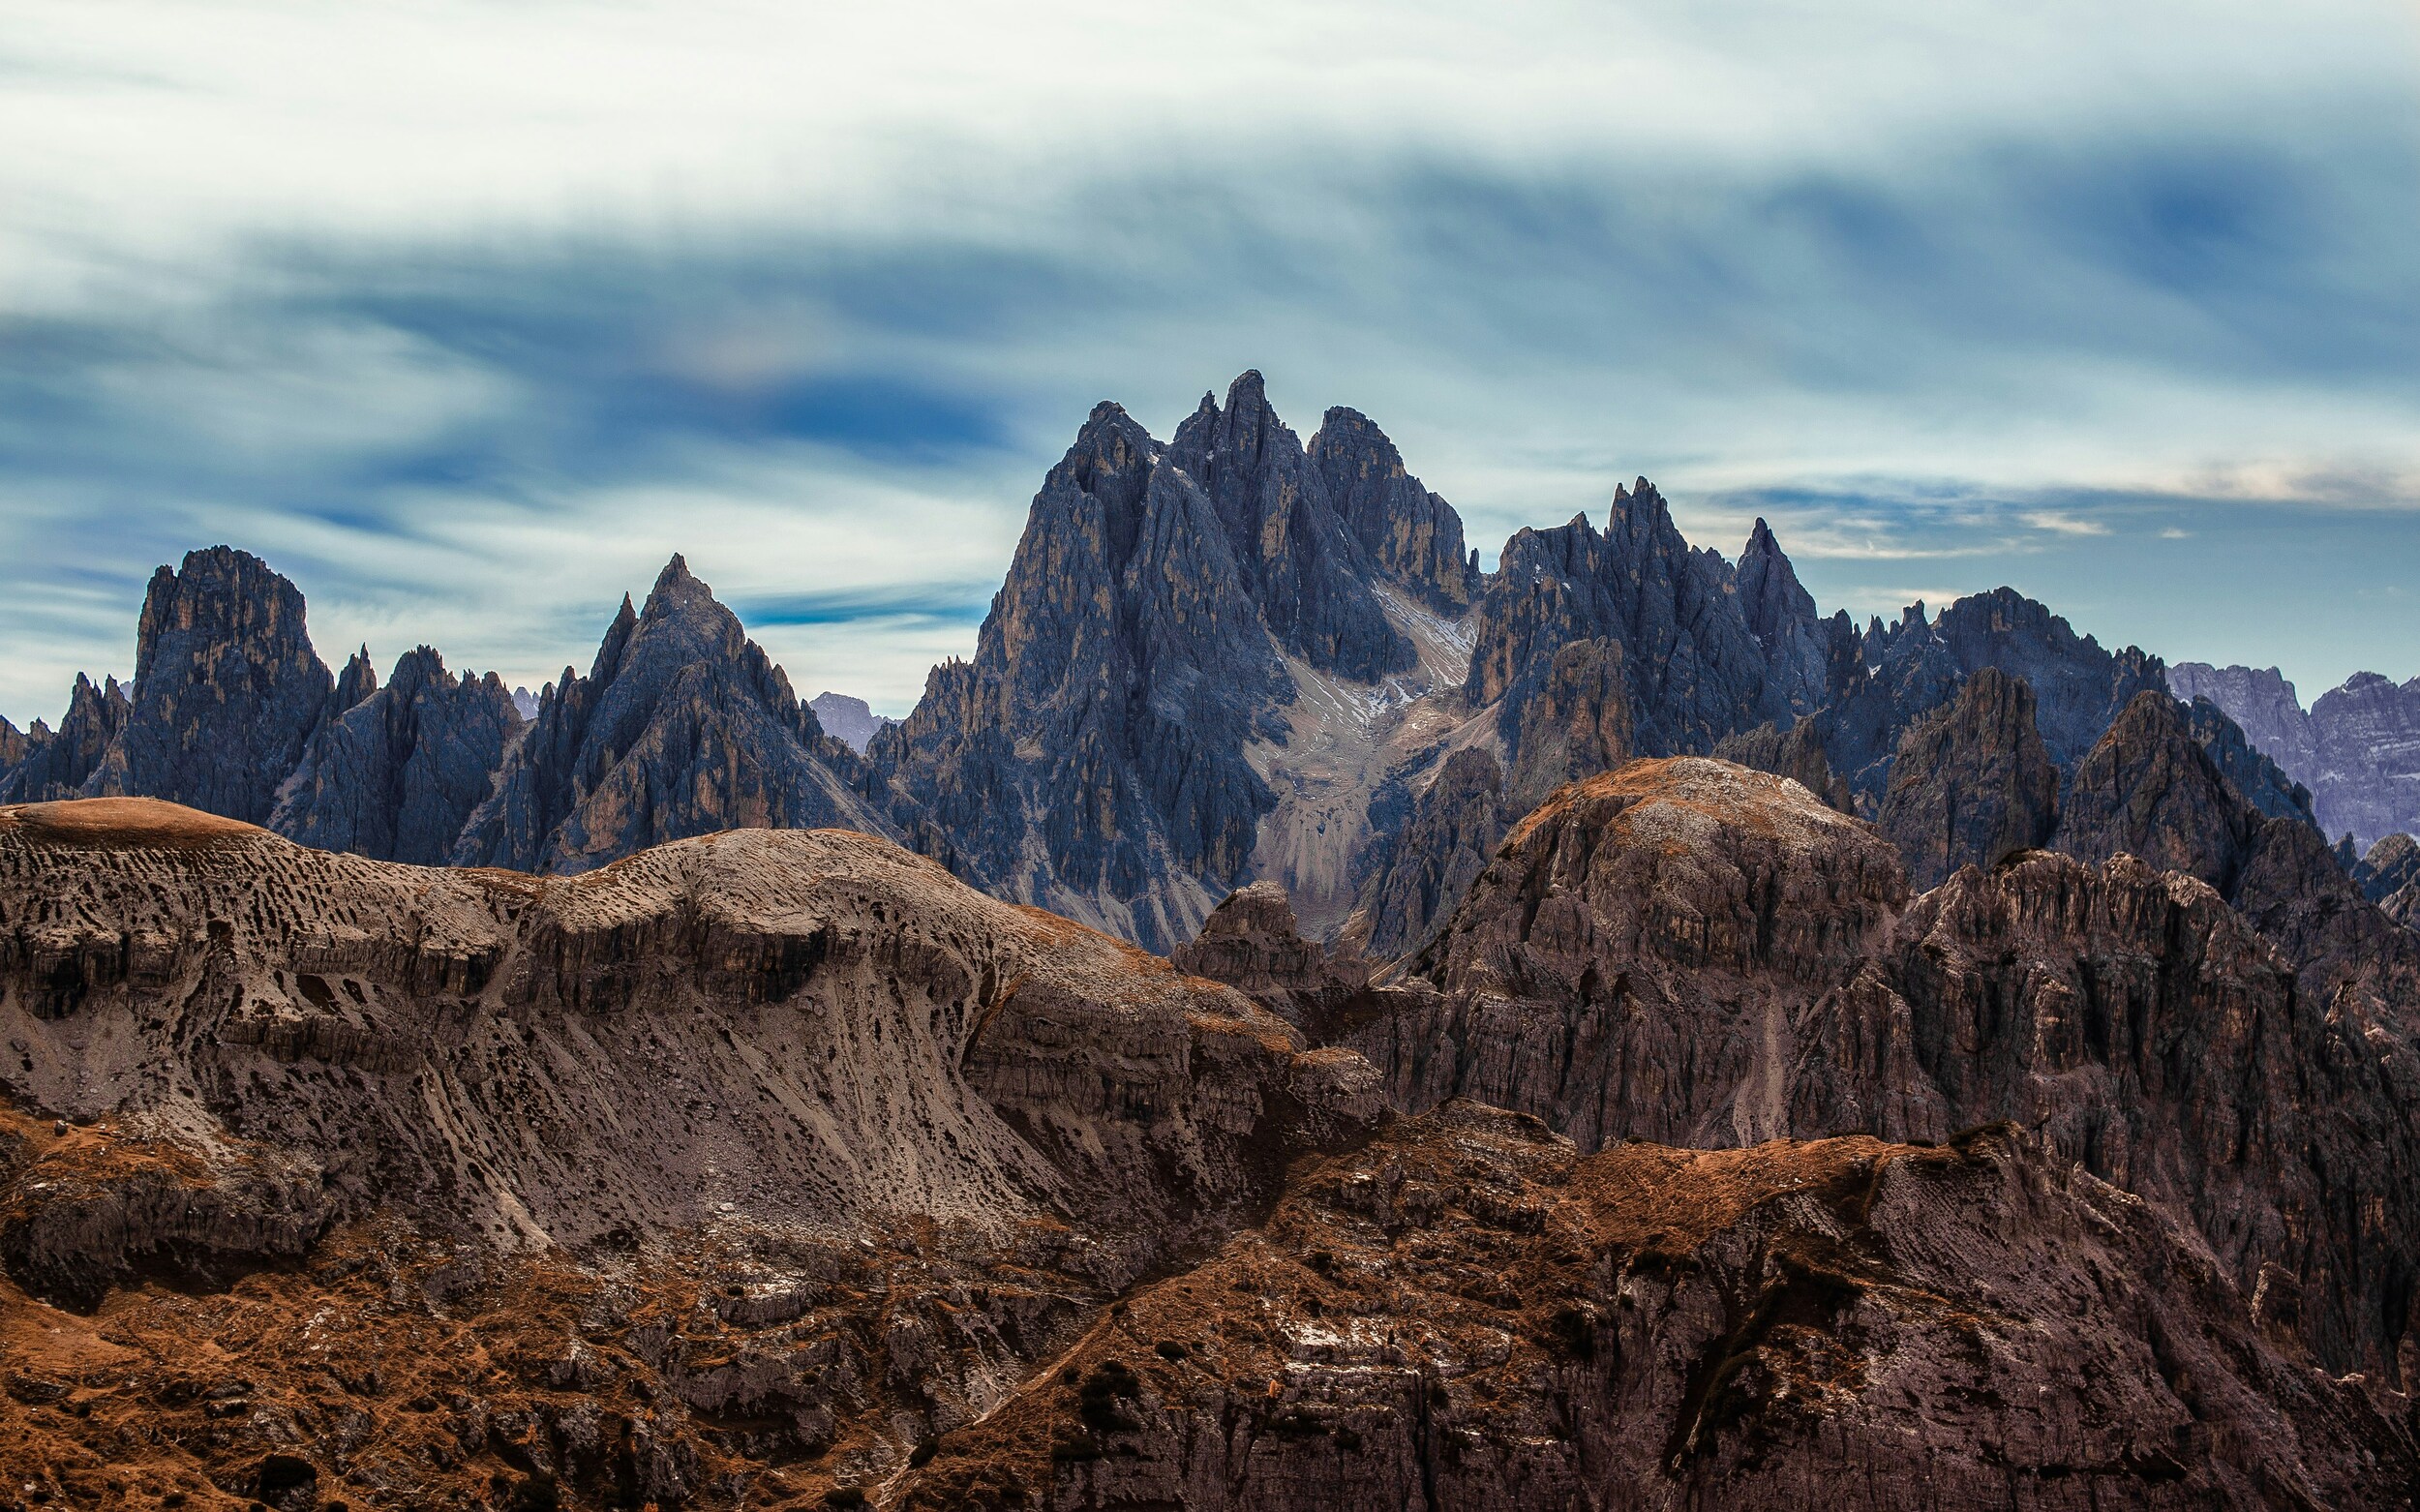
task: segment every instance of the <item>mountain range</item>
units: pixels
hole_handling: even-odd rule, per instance
[[[1125,1509],[2407,1507],[2420,1488],[2420,841],[2330,844],[2306,750],[2278,742],[2321,721],[2395,793],[2392,698],[2264,723],[2261,681],[2100,644],[2009,589],[1880,622],[1822,612],[1761,520],[1735,559],[1689,544],[1646,478],[1617,489],[1607,519],[1518,532],[1487,573],[1454,514],[1364,415],[1337,408],[1303,443],[1248,373],[1161,440],[1104,403],[1046,477],[971,660],[944,663],[897,724],[829,693],[808,705],[680,557],[532,701],[418,647],[380,683],[365,649],[332,671],[309,643],[300,590],[251,555],[218,546],[152,579],[131,685],[78,679],[59,727],[0,733],[0,1500],[156,1507]]]
[[[2261,680],[2102,647],[2009,589],[1884,622],[1822,615],[1762,520],[1734,561],[1686,542],[1647,479],[1617,490],[1606,521],[1519,531],[1484,573],[1451,504],[1420,484],[1385,434],[1356,410],[1331,408],[1306,445],[1269,406],[1259,375],[1248,372],[1160,442],[1114,404],[1098,407],[1044,482],[970,660],[936,666],[914,711],[895,725],[834,694],[808,706],[678,557],[638,607],[624,599],[583,676],[569,666],[532,701],[489,678],[456,677],[429,646],[402,656],[381,686],[364,649],[332,674],[309,643],[300,590],[255,557],[220,546],[154,576],[139,623],[132,686],[79,680],[57,730],[0,731],[0,801],[115,795],[158,797],[371,858],[576,873],[659,842],[740,826],[844,826],[904,842],[989,893],[1051,909],[1163,953],[1189,938],[1233,887],[1277,882],[1314,939],[1345,939],[1381,958],[1412,949],[1442,921],[1508,828],[1561,783],[1640,756],[1716,754],[1793,776],[1900,839],[1921,881],[1938,882],[1961,861],[2046,838],[2056,791],[2134,695],[2148,688],[2215,696],[2194,729],[2263,812],[2347,823],[2365,844],[2411,821],[2391,797],[2411,782],[2420,695],[2359,678],[2306,715]],[[1986,669],[2024,684],[2023,705],[2003,707],[2006,743],[2047,758],[2006,833],[1948,832],[1939,797],[1891,780],[1903,741],[1940,742],[1958,694]]]

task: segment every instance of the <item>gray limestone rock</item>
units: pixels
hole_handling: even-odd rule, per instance
[[[522,732],[524,722],[496,674],[459,679],[446,670],[438,651],[424,646],[401,657],[387,685],[364,697],[315,735],[268,821],[268,828],[309,846],[418,864],[443,864],[474,809],[489,798],[493,778]]]
[[[162,566],[151,580],[138,628],[136,669],[128,717],[83,790],[89,794],[153,796],[255,824],[265,821],[306,743],[329,711],[335,684],[307,639],[302,593],[258,559],[224,546],[189,553],[178,571]]]

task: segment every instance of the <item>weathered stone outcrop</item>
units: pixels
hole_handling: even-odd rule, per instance
[[[78,796],[91,779],[127,722],[131,705],[114,678],[107,678],[100,688],[80,673],[71,695],[70,707],[55,734],[38,720],[24,738],[15,759],[0,771],[0,802],[44,801]]]
[[[2352,879],[2365,897],[2374,902],[2381,902],[2407,887],[2420,882],[2420,840],[2401,832],[2385,837],[2373,846],[2352,872]]]
[[[83,790],[88,794],[156,797],[251,823],[264,822],[310,738],[330,711],[335,680],[310,647],[300,590],[254,556],[223,546],[188,554],[179,571],[161,566],[149,585],[138,627],[136,668],[129,712]]]
[[[585,680],[566,668],[521,739],[511,744],[489,796],[471,813],[450,852],[453,863],[560,872],[592,869],[662,841],[733,829],[840,826],[876,833],[896,832],[863,796],[855,755],[825,735],[777,669],[677,555],[659,576],[641,614],[625,599]]]
[[[1852,977],[1908,896],[1896,852],[1869,827],[1824,806],[1796,782],[1701,758],[1642,761],[1574,785],[1518,824],[1443,930],[1411,958],[1411,976],[1430,989],[1422,1004],[1374,1020],[1344,1038],[1388,1074],[1397,1102],[1416,1109],[1458,1095],[1535,1114],[1590,1149],[1628,1135],[1684,1144],[1743,1143],[1784,1133],[1793,1011]]]
[[[2097,1175],[2162,1203],[2197,1228],[2247,1290],[2270,1264],[2304,1283],[2299,1334],[2332,1367],[2396,1373],[2412,1334],[2406,1255],[2420,1252],[2420,1138],[2410,1110],[2420,1105],[2420,939],[2358,897],[2307,825],[2266,820],[2238,883],[2247,917],[2202,883],[2123,855],[2097,867],[2041,852],[1960,872],[1911,902],[1894,849],[1869,828],[1821,805],[1798,784],[1709,761],[1641,762],[1572,788],[1517,827],[1467,900],[1383,1004],[1338,1034],[1381,1069],[1398,1103],[1416,1109],[1459,1094],[1536,1115],[1589,1149],[1635,1136],[1703,1146],[1853,1131],[1938,1140],[1966,1126],[2013,1118]],[[2171,731],[2178,751],[2208,761],[2189,736]],[[2373,1215],[2357,1225],[2322,1216],[2357,1210]]]
[[[2059,776],[2036,727],[2034,695],[2023,681],[1987,666],[1967,680],[1954,703],[1918,722],[1904,737],[1892,765],[1877,826],[1901,851],[1912,883],[1921,890],[1936,887],[1963,865],[1993,866],[2011,855],[2047,842],[2058,821]]]
[[[488,799],[495,774],[523,730],[523,720],[497,674],[458,678],[446,670],[438,651],[425,646],[401,657],[387,685],[362,697],[314,736],[267,822],[268,828],[308,846],[420,864],[443,864],[475,809]]]
[[[1170,963],[1179,971],[1230,985],[1295,1026],[1316,1026],[1368,985],[1369,964],[1350,953],[1333,953],[1303,937],[1283,888],[1263,881],[1238,891],[1214,909],[1198,936],[1170,952]]]
[[[1727,738],[1711,753],[1720,760],[1796,780],[1828,805],[1843,813],[1856,813],[1855,796],[1845,781],[1831,772],[1817,726],[1811,720],[1799,720],[1785,734],[1770,721],[1754,730]]]
[[[2393,1506],[2408,1497],[2415,1454],[2399,1404],[2311,1369],[2292,1346],[2263,1334],[2256,1312],[2188,1233],[2010,1129],[1980,1130],[1944,1148],[1844,1139],[1704,1153],[1635,1144],[1583,1156],[1526,1118],[1460,1103],[1393,1129],[1367,1149],[1308,1165],[1268,1223],[1199,1267],[1157,1282],[983,1421],[953,1432],[892,1492],[900,1508],[952,1512],[1008,1506],[1235,1509],[1526,1509],[1858,1506],[1972,1508]]]

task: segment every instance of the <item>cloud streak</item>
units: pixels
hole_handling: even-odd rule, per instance
[[[370,640],[382,661],[418,639],[524,681],[582,663],[617,598],[682,549],[811,692],[829,684],[903,712],[935,656],[967,651],[1038,478],[1095,399],[1118,397],[1164,437],[1203,389],[1254,365],[1305,436],[1330,403],[1370,412],[1464,514],[1485,554],[1514,529],[1599,506],[1615,478],[1653,475],[1706,542],[1729,550],[1767,512],[1829,603],[1887,613],[1891,582],[2024,587],[2168,653],[2284,661],[2307,682],[2420,665],[2420,628],[2335,613],[2408,560],[2420,469],[2420,132],[2409,15],[2367,5],[1945,13],[1893,6],[1514,6],[1483,27],[1456,8],[1224,7],[1209,13],[902,6],[832,18],[764,7],[631,5],[604,14],[549,7],[264,7],[33,13],[0,34],[0,131],[38,146],[0,168],[0,714],[54,714],[74,669],[127,671],[133,614],[150,565],[220,539],[260,550],[304,584],[324,648]],[[2221,622],[2196,604],[2281,520],[2317,519],[2314,541]]]

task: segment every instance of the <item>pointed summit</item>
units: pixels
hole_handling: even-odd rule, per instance
[[[887,835],[897,832],[853,792],[854,756],[826,738],[781,673],[677,554],[661,572],[641,615],[625,595],[588,679],[565,678],[505,760],[489,796],[471,813],[453,851],[453,862],[558,872],[584,872],[652,844],[731,828],[849,828]]]
[[[1477,575],[1466,554],[1462,521],[1450,505],[1408,472],[1397,448],[1383,431],[1357,410],[1338,406],[1327,410],[1309,449],[1309,457],[1344,523],[1377,567],[1433,608],[1453,615],[1467,607],[1476,590]]]
[[[1736,574],[1741,606],[1750,629],[1765,651],[1770,674],[1779,696],[1794,716],[1809,713],[1828,700],[1830,632],[1821,619],[1814,598],[1800,583],[1790,560],[1764,519],[1759,517],[1741,553]]]

